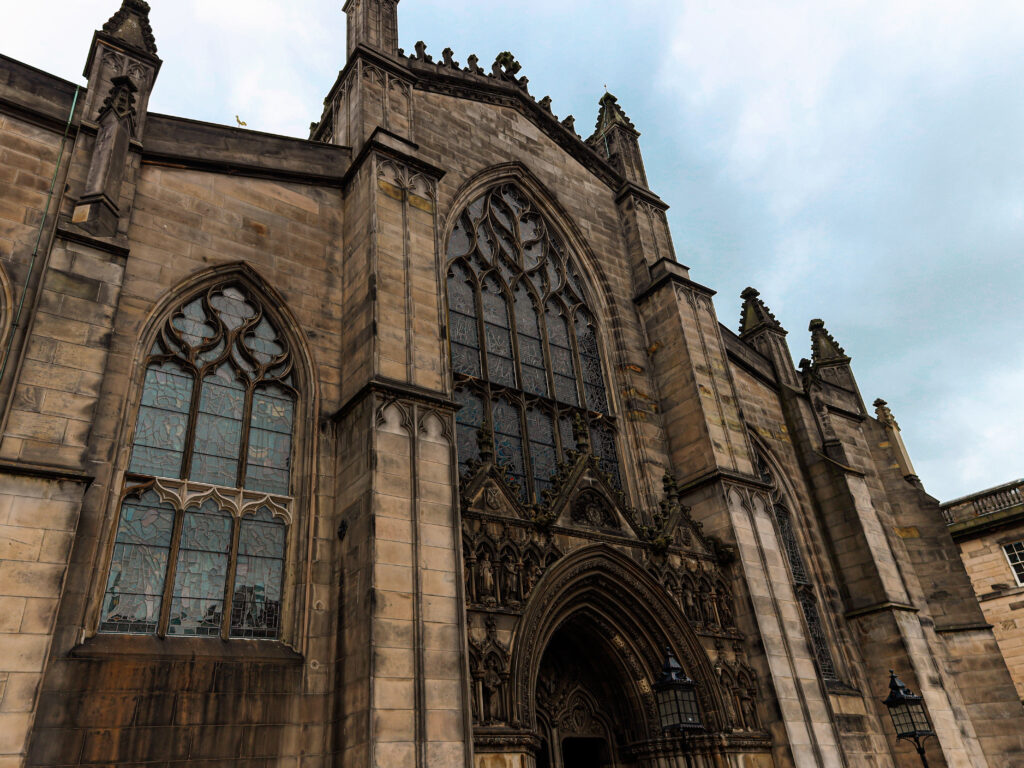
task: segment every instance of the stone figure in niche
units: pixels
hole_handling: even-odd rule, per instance
[[[524,580],[524,597],[528,597],[532,592],[541,575],[541,570],[537,563],[531,561],[526,565]]]
[[[508,553],[505,557],[503,562],[504,578],[504,601],[506,605],[518,604],[520,600],[519,589],[519,563],[517,562],[514,554]]]
[[[735,626],[734,618],[730,607],[729,606],[729,599],[727,595],[721,595],[719,603],[718,610],[722,626],[725,628],[731,628]]]
[[[692,589],[686,587],[684,594],[684,613],[689,620],[696,624],[700,624],[704,622],[700,611],[694,599]]]
[[[490,723],[501,722],[504,718],[503,708],[501,698],[502,677],[496,668],[498,664],[497,660],[493,657],[487,661],[482,680],[484,693],[484,710],[485,722]]]
[[[478,598],[482,603],[493,604],[496,602],[495,589],[495,578],[493,565],[489,554],[485,552],[482,556],[478,564]]]
[[[714,616],[714,599],[712,594],[708,592],[704,592],[701,596],[701,607],[705,623],[710,626],[715,623]]]
[[[742,713],[743,717],[744,725],[747,730],[759,730],[760,727],[756,712],[756,708],[751,697],[747,696],[743,696],[741,700]]]

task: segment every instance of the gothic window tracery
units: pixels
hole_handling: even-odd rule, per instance
[[[113,633],[277,639],[280,635],[285,548],[292,507],[291,472],[297,392],[290,349],[257,297],[241,285],[228,281],[177,307],[160,331],[148,358],[112,557],[101,610],[100,632]]]
[[[462,407],[457,417],[459,465],[463,474],[480,455],[478,432],[486,427],[492,436],[495,460],[519,488],[523,502],[540,502],[560,459],[576,448],[573,425],[577,415],[588,425],[593,453],[617,486],[621,484],[615,438],[593,314],[587,308],[579,274],[570,262],[564,244],[539,211],[514,184],[497,186],[476,199],[461,213],[449,241],[447,279],[449,336],[456,399]]]
[[[777,480],[764,456],[757,452],[756,457],[757,470],[762,480],[772,486],[773,513],[790,570],[797,598],[804,616],[812,649],[820,677],[828,683],[840,683],[839,678],[819,609],[817,597],[797,537],[792,516]]]

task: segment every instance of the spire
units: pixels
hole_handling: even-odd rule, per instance
[[[144,0],[123,0],[121,7],[103,26],[102,31],[112,38],[116,39],[137,51],[156,57],[157,53],[157,47],[149,19],[150,5]]]
[[[770,328],[785,334],[787,333],[770,310],[760,298],[760,293],[752,287],[748,287],[742,292],[741,297],[744,301],[741,312],[740,337],[764,328]]]
[[[771,311],[760,298],[760,292],[749,286],[740,294],[743,301],[739,333],[741,340],[751,346],[772,361],[780,382],[794,389],[800,389],[800,381],[794,368],[791,354],[786,339],[787,333]]]
[[[600,110],[594,133],[587,143],[592,142],[602,137],[614,126],[622,126],[637,136],[640,135],[631,121],[620,106],[616,97],[607,91],[599,102]]]
[[[880,398],[874,401],[876,416],[879,422],[888,434],[888,443],[895,459],[895,465],[904,477],[912,482],[919,483],[918,476],[910,458],[909,453],[903,441],[900,428],[887,402]]]
[[[812,357],[814,365],[843,363],[847,364],[852,360],[846,355],[845,351],[825,328],[824,321],[820,319],[813,319],[808,327],[812,335]]]
[[[591,148],[607,161],[623,176],[626,181],[647,189],[647,180],[638,141],[640,134],[620,106],[616,97],[607,91],[600,101],[600,110],[594,134],[586,142]]]

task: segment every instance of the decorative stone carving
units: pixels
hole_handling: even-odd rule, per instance
[[[506,722],[508,718],[507,689],[509,676],[509,655],[507,647],[498,639],[496,624],[493,618],[489,616],[486,621],[486,632],[483,638],[470,637],[470,670],[473,688],[472,693],[472,708],[475,723],[482,725],[492,725]]]
[[[591,489],[585,489],[578,494],[572,504],[571,519],[574,523],[600,529],[619,530],[620,524],[609,502],[599,493]]]

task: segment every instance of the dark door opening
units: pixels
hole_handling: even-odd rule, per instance
[[[604,768],[611,765],[606,740],[599,738],[567,738],[562,741],[563,768]]]

